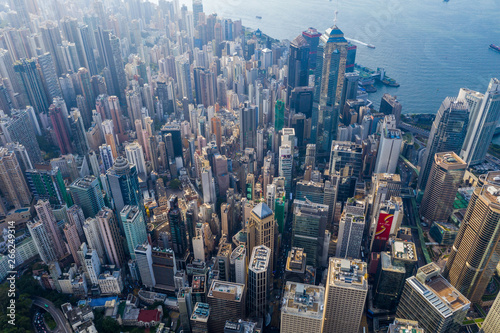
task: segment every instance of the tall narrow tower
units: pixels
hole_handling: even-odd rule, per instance
[[[500,172],[489,172],[482,187],[478,187],[474,190],[461,226],[455,241],[443,274],[453,286],[473,303],[479,302],[494,273],[500,258],[497,249],[500,236]]]

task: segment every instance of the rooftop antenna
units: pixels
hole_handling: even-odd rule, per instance
[[[337,18],[338,10],[335,10],[334,22],[334,26],[337,26]]]

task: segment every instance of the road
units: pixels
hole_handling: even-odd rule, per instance
[[[33,296],[33,306],[37,306],[46,311],[50,313],[54,319],[57,325],[56,328],[51,332],[56,333],[71,333],[73,332],[69,324],[63,314],[61,310],[56,307],[53,303],[46,299],[37,296]],[[44,306],[47,304],[48,308]]]
[[[422,250],[422,246],[417,229],[412,229],[412,239],[415,245],[417,251],[418,267],[422,267],[422,266],[426,265],[424,254]],[[408,225],[412,227],[417,227],[416,221],[413,209],[410,198],[403,198],[404,211],[408,222]]]

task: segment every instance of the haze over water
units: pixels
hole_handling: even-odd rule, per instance
[[[337,24],[347,37],[375,45],[375,50],[358,44],[356,63],[372,68],[383,67],[389,75],[401,84],[398,89],[377,85],[378,92],[368,95],[378,109],[381,96],[386,92],[397,96],[403,106],[403,113],[436,113],[445,97],[457,95],[460,88],[464,86],[484,93],[491,77],[500,77],[500,53],[489,49],[491,43],[500,45],[500,1],[492,0],[452,0],[445,2],[438,0],[354,0],[348,1],[305,0],[203,0],[204,12],[208,14],[215,12],[222,17],[242,20],[243,25],[255,29],[259,28],[266,34],[274,38],[292,40],[309,26],[321,32],[333,25],[335,8],[339,11]],[[191,10],[191,1],[181,0]],[[263,16],[260,20],[255,16]]]

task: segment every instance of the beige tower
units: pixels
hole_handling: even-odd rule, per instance
[[[426,186],[420,209],[420,214],[426,219],[431,222],[437,221],[442,222],[447,221],[453,208],[453,204],[458,188],[462,181],[467,165],[458,155],[453,152],[444,152],[435,154],[434,159]]]
[[[281,320],[280,333],[309,332],[323,332],[323,314],[324,306],[325,288],[320,286],[310,285],[288,281],[285,286],[283,300],[283,305],[281,309]]]
[[[248,228],[247,245],[247,253],[253,253],[253,248],[256,246],[263,245],[267,247],[271,250],[270,261],[271,272],[273,269],[274,247],[275,227],[274,212],[264,203],[260,203],[252,209],[247,228]]]
[[[43,223],[51,238],[53,247],[57,257],[59,258],[63,257],[66,252],[63,246],[62,241],[62,237],[61,232],[58,226],[51,207],[49,201],[45,201],[39,200],[35,207],[39,220]]]
[[[16,209],[30,204],[31,200],[31,196],[20,166],[14,152],[10,151],[6,148],[0,148],[0,187],[4,195],[11,205],[13,205]]]
[[[482,330],[479,332],[486,333],[497,333],[500,329],[500,295],[497,295],[496,299],[493,304],[489,311],[487,316],[482,326]]]
[[[123,245],[120,236],[119,227],[117,223],[117,220],[112,210],[106,207],[105,206],[96,216],[107,256],[109,260],[110,264],[116,265],[119,268],[121,268],[125,262],[125,257]]]
[[[329,265],[326,288],[324,315],[324,325],[323,332],[346,332],[358,333],[368,290],[367,271],[366,263],[359,260],[351,260],[336,258],[330,258]]]
[[[500,171],[489,172],[484,181],[484,185],[475,189],[471,198],[458,234],[455,241],[443,274],[454,287],[468,298],[471,302],[476,303],[480,301],[493,275],[500,258],[498,248],[498,243],[500,236]]]

